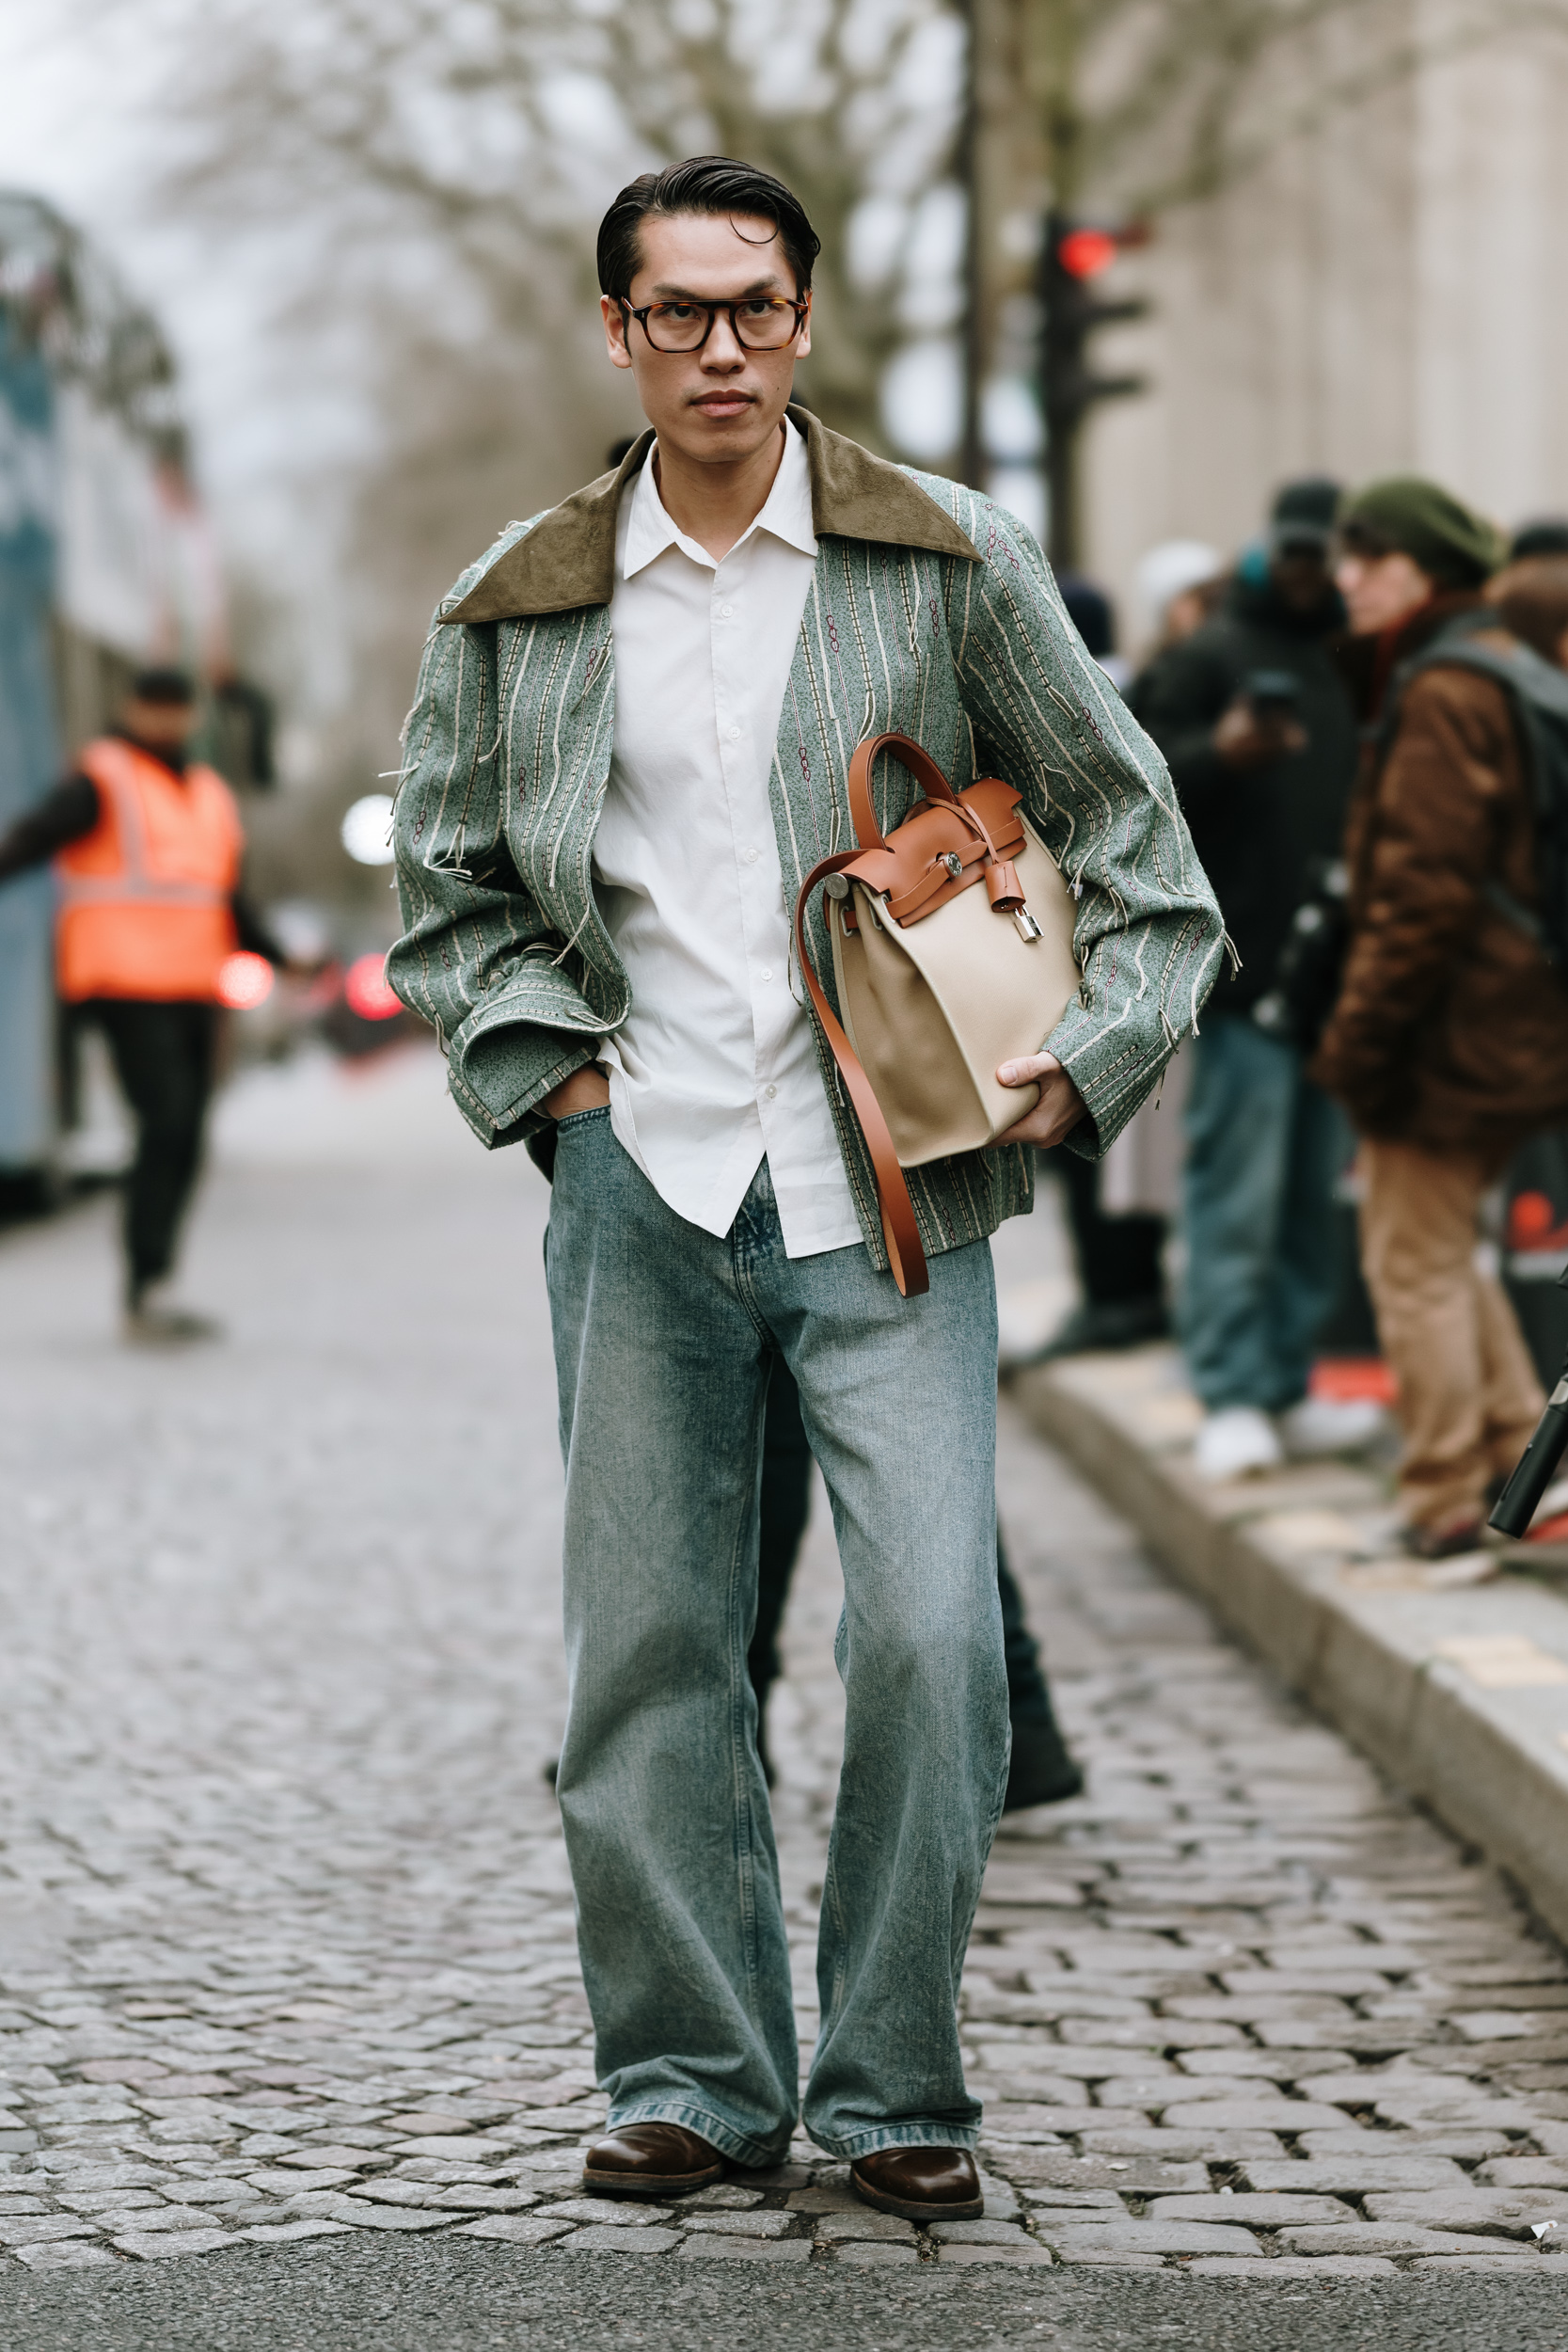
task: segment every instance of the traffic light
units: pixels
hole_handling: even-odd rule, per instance
[[[1093,282],[1127,247],[1147,243],[1148,231],[1141,224],[1115,230],[1053,213],[1049,216],[1041,261],[1039,290],[1043,312],[1040,364],[1041,407],[1047,432],[1047,466],[1050,496],[1049,553],[1057,568],[1071,568],[1077,558],[1075,453],[1077,435],[1089,409],[1100,401],[1142,392],[1147,380],[1139,375],[1103,376],[1090,373],[1087,342],[1097,328],[1143,317],[1149,307],[1144,298],[1100,299],[1090,290]]]

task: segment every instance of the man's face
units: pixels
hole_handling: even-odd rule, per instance
[[[178,750],[186,743],[194,728],[196,712],[190,704],[145,700],[133,696],[127,699],[122,711],[122,723],[127,733],[151,748],[166,751]]]
[[[684,353],[653,349],[641,325],[608,295],[600,299],[610,359],[632,372],[643,410],[663,445],[696,464],[741,464],[757,453],[777,430],[791,392],[795,362],[810,349],[809,315],[799,335],[779,351],[751,351],[737,343],[726,314],[717,315],[703,348]],[[798,286],[771,223],[758,217],[691,215],[645,219],[641,226],[641,263],[627,297],[634,309],[659,302],[727,300],[766,295],[796,298]]]
[[[1435,582],[1400,549],[1375,555],[1346,550],[1336,566],[1335,579],[1344,599],[1353,631],[1358,635],[1372,635],[1395,626],[1422,608],[1433,597]]]
[[[1328,596],[1332,584],[1324,548],[1315,541],[1287,542],[1273,557],[1270,566],[1271,580],[1279,598],[1291,612],[1306,616],[1318,611]]]

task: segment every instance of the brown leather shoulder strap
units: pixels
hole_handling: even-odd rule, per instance
[[[800,970],[856,1115],[872,1161],[884,1237],[895,1283],[904,1297],[925,1294],[929,1288],[928,1271],[910,1193],[884,1117],[863,1070],[819,982],[806,942],[805,922],[811,894],[820,883],[853,862],[859,852],[841,852],[819,863],[806,877],[799,894],[795,914],[795,938]],[[888,736],[877,741],[900,744],[908,739]]]
[[[885,751],[892,753],[918,782],[930,801],[956,804],[958,798],[942,771],[917,742],[899,732],[888,732],[862,740],[852,756],[847,776],[849,806],[857,838],[863,849],[879,849],[886,845],[876,819],[870,788],[872,767],[877,757]]]

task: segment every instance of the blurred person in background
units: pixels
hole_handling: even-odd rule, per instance
[[[1116,611],[1107,593],[1083,574],[1063,571],[1057,574],[1058,592],[1086,650],[1119,689],[1125,686],[1130,672],[1117,650]]]
[[[1237,961],[1218,981],[1192,1046],[1182,1208],[1187,1258],[1180,1321],[1189,1375],[1204,1411],[1195,1452],[1199,1473],[1215,1481],[1275,1468],[1287,1456],[1323,1454],[1368,1443],[1383,1423],[1376,1406],[1307,1394],[1315,1338],[1334,1303],[1338,1275],[1332,1192],[1352,1149],[1342,1114],[1307,1077],[1298,1047],[1265,1032],[1251,1016],[1271,984],[1295,914],[1322,864],[1338,856],[1356,761],[1355,721],[1329,645],[1345,617],[1329,568],[1338,485],[1312,477],[1285,485],[1275,500],[1264,542],[1239,567],[1219,612],[1148,664],[1131,691],[1133,710],[1165,754],[1193,836],[1220,900]]]
[[[1135,575],[1138,601],[1142,608],[1147,630],[1147,659],[1192,634],[1211,616],[1224,596],[1227,581],[1226,564],[1219,551],[1206,543],[1191,540],[1174,540],[1158,544],[1139,560]]]
[[[1568,555],[1568,518],[1540,517],[1522,525],[1515,533],[1508,551],[1509,564],[1531,558]]]
[[[856,2195],[908,2220],[979,2217],[978,2105],[965,2089],[954,1996],[1006,1777],[1006,1687],[995,1565],[995,1309],[989,1233],[1029,1202],[1029,1145],[1109,1146],[1196,1014],[1219,955],[1221,924],[1153,750],[1078,642],[1029,533],[954,483],[896,469],[789,406],[795,363],[809,350],[815,232],[787,187],[742,162],[705,156],[633,181],[600,224],[599,276],[610,360],[631,373],[650,425],[616,474],[505,533],[440,605],[422,665],[394,826],[405,931],[388,961],[392,986],[447,1038],[450,1090],[484,1143],[527,1142],[553,1173],[547,1267],[565,1464],[564,1602],[572,1678],[558,1784],[610,2128],[585,2153],[584,2185],[608,2194],[681,2193],[783,2157],[802,2110],[787,1945],[745,1651],[755,1612],[758,1481],[769,1357],[785,1356],[833,1502],[844,1583],[845,1746],[821,1917],[822,2023],[802,2105],[811,2137],[847,2164]],[[1042,1052],[1002,1064],[997,1082],[1040,1089],[998,1145],[915,1173],[929,1288],[899,1296],[862,1138],[824,1081],[814,1025],[790,989],[791,905],[843,828],[852,746],[917,709],[924,739],[967,782],[974,732],[1055,844],[1072,836],[1086,985]],[[884,824],[914,804],[916,781],[891,759],[876,784]],[[997,683],[1025,667],[1039,683],[1025,718]]]
[[[239,887],[245,837],[233,794],[213,768],[187,756],[197,715],[193,682],[177,668],[151,668],[135,676],[115,730],[85,746],[76,771],[12,825],[0,842],[0,882],[53,859],[57,881],[56,977],[62,1002],[101,1028],[136,1127],[135,1154],[124,1189],[124,1336],[131,1343],[165,1347],[217,1337],[218,1326],[174,1298],[171,1279],[180,1231],[197,1179],[214,1076],[222,965],[238,949],[282,960]]]
[[[1443,646],[1467,641],[1506,653],[1514,642],[1482,595],[1502,550],[1493,529],[1432,482],[1399,476],[1371,485],[1347,506],[1337,578],[1349,611],[1369,734],[1347,838],[1350,935],[1340,992],[1312,1067],[1315,1077],[1345,1104],[1360,1135],[1362,1261],[1384,1349],[1398,1377],[1404,1546],[1430,1560],[1470,1550],[1481,1539],[1489,1488],[1507,1476],[1533,1431],[1544,1400],[1528,1349],[1501,1284],[1477,1260],[1481,1200],[1528,1136],[1568,1123],[1568,993],[1542,949],[1532,797],[1510,690],[1499,680],[1440,660]]]
[[[1560,552],[1528,553],[1521,560],[1515,550],[1506,567],[1486,585],[1485,597],[1509,633],[1558,668],[1568,669],[1568,531],[1564,529],[1564,549]]]
[[[1055,1330],[1023,1362],[1036,1364],[1081,1353],[1128,1348],[1164,1336],[1168,1324],[1163,1268],[1165,1218],[1141,1211],[1107,1216],[1103,1205],[1101,1164],[1059,1151],[1038,1155],[1038,1170],[1060,1184],[1081,1297]],[[1114,607],[1103,590],[1081,574],[1058,574],[1058,589],[1085,645],[1120,691],[1126,691],[1130,666],[1117,653]],[[1192,610],[1194,627],[1201,616],[1192,579],[1196,571],[1207,584],[1220,564],[1214,551],[1196,543],[1174,543],[1172,562],[1156,568],[1164,599],[1156,606],[1159,627],[1181,627],[1172,609]],[[1004,1584],[1004,1613],[1009,1598]]]

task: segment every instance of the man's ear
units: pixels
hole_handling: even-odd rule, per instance
[[[601,295],[601,313],[604,324],[608,352],[612,364],[624,370],[631,368],[631,360],[626,342],[626,314],[617,301],[607,295]]]

